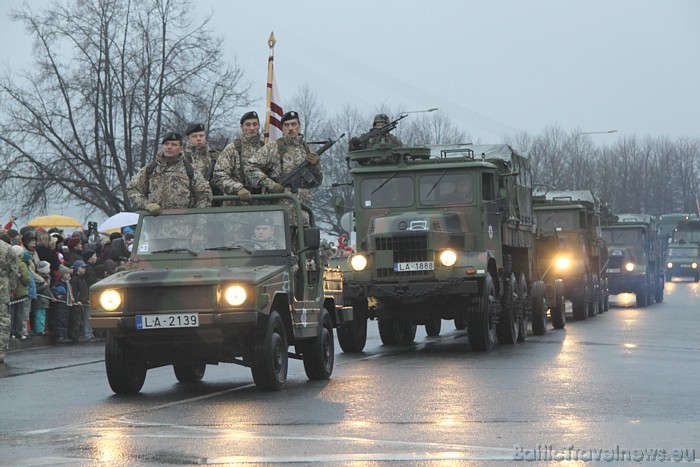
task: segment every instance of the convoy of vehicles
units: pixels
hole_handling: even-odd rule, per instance
[[[564,327],[565,319],[562,296],[572,301],[573,319],[584,320],[608,309],[608,293],[604,267],[607,260],[607,249],[601,235],[600,201],[592,192],[584,190],[572,191],[543,190],[535,192],[534,205],[538,235],[537,248],[538,273],[543,276],[547,290],[547,302],[553,305],[550,311],[554,328]],[[538,321],[533,318],[533,333],[542,334],[546,328],[546,320]]]
[[[279,390],[285,385],[289,357],[302,359],[309,379],[329,379],[334,367],[334,327],[350,317],[351,310],[342,306],[342,275],[338,269],[319,268],[320,229],[314,226],[313,214],[291,194],[255,196],[269,201],[284,197],[292,202],[300,220],[302,208],[309,213],[311,227],[290,230],[288,210],[281,205],[239,206],[169,210],[158,216],[141,215],[128,268],[91,286],[92,327],[107,331],[105,362],[109,384],[116,394],[132,394],[141,391],[148,369],[172,365],[178,382],[201,381],[207,364],[234,363],[251,368],[255,384],[262,390]],[[271,234],[265,239],[256,238],[252,229],[259,224],[272,226]],[[117,240],[113,246],[113,255],[124,255],[123,243]]]
[[[656,221],[655,217],[647,214],[619,214],[602,226],[603,238],[608,246],[608,262],[605,271],[607,275],[610,294],[629,293],[635,293],[637,306],[643,307],[654,303],[663,301],[664,285],[664,268]]]

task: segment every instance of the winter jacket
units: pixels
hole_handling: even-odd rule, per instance
[[[14,294],[15,299],[27,297],[29,292],[27,291],[31,281],[30,274],[27,264],[19,257],[17,257],[17,265],[19,281]]]

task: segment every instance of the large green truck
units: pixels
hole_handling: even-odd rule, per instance
[[[172,365],[178,382],[192,382],[202,380],[207,365],[225,362],[250,367],[256,386],[263,390],[279,390],[286,384],[288,357],[302,359],[309,379],[329,379],[334,365],[334,327],[351,317],[351,309],[342,307],[342,274],[339,269],[321,268],[318,253],[321,232],[315,227],[312,212],[291,194],[253,196],[255,200],[276,202],[283,198],[296,209],[296,218],[301,219],[302,209],[309,213],[311,227],[290,230],[288,209],[279,205],[228,206],[197,209],[164,210],[159,216],[144,214],[140,217],[132,254],[125,269],[91,286],[91,323],[94,329],[106,330],[105,366],[109,384],[116,394],[132,394],[141,391],[148,369]],[[124,257],[124,243],[117,240],[112,248],[113,256]],[[218,201],[232,200],[238,197],[222,197]]]
[[[411,343],[414,339],[417,325],[425,325],[427,334],[432,336],[440,334],[442,320],[453,320],[457,329],[466,328],[471,348],[482,351],[490,351],[496,341],[511,344],[525,340],[532,305],[533,271],[533,220],[530,161],[508,145],[465,145],[432,153],[428,147],[398,147],[381,143],[368,149],[350,152],[355,199],[354,211],[357,252],[344,263],[344,297],[353,307],[353,321],[341,323],[336,334],[344,352],[357,352],[364,349],[368,319],[377,319],[381,339],[384,344]]]
[[[664,267],[656,220],[654,216],[646,214],[619,214],[606,221],[602,227],[603,238],[608,246],[608,261],[605,271],[607,275],[610,294],[635,293],[637,306],[643,307],[654,303],[663,301],[664,285]]]
[[[534,198],[534,207],[537,229],[537,269],[540,276],[545,281],[552,322],[555,328],[563,328],[565,319],[558,280],[562,281],[564,298],[571,300],[574,320],[584,320],[608,309],[608,298],[607,281],[604,270],[608,254],[601,232],[600,200],[589,190],[564,191],[545,190],[536,190]],[[536,319],[533,312],[533,331],[537,334],[543,334],[546,329],[546,322]]]
[[[672,232],[666,259],[666,278],[669,282],[673,277],[691,277],[696,282],[700,281],[700,221],[695,215],[687,215],[677,222],[675,227]]]

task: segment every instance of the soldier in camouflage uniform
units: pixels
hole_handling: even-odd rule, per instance
[[[278,184],[280,180],[305,160],[309,163],[314,179],[313,183],[308,183],[295,193],[301,202],[311,206],[311,196],[310,189],[317,187],[321,184],[323,177],[320,164],[320,157],[303,141],[303,136],[300,132],[300,123],[298,113],[293,111],[284,114],[281,121],[284,136],[275,141],[269,142],[250,159],[246,170],[246,174],[252,186],[261,188],[273,193],[292,192],[289,188]],[[297,221],[293,204],[285,199],[279,202],[289,207],[291,225],[296,227]],[[304,213],[303,225],[309,225],[308,215]]]
[[[275,226],[271,218],[262,215],[255,224],[253,236],[252,240],[256,243],[256,248],[267,250],[279,249],[284,248],[275,238]]]
[[[211,188],[202,175],[200,170],[195,169],[193,165],[186,161],[182,153],[182,138],[180,134],[172,132],[166,135],[163,140],[163,149],[155,156],[155,161],[142,168],[131,180],[128,187],[128,193],[134,210],[147,209],[152,215],[159,215],[162,209],[197,207],[207,207],[211,205],[212,195]]]
[[[3,234],[4,239],[0,239],[0,363],[4,362],[5,357],[8,349],[11,330],[11,322],[9,306],[10,298],[10,291],[12,287],[11,280],[17,281],[17,258],[10,245],[9,235]]]
[[[210,150],[207,143],[207,135],[204,124],[200,123],[189,124],[186,130],[187,146],[184,152],[185,159],[201,172],[202,176],[209,181],[211,181],[211,172],[213,172],[213,165],[217,163],[218,151]]]
[[[247,180],[245,172],[249,160],[253,154],[263,147],[263,141],[260,134],[259,118],[256,112],[251,111],[244,114],[240,120],[241,137],[234,140],[234,142],[226,146],[217,159],[212,180],[212,184],[219,188],[222,193],[229,195],[238,195],[242,201],[250,201],[252,193],[260,193],[259,189],[254,189]]]
[[[350,140],[350,145],[349,149],[352,151],[358,150],[367,149],[376,144],[382,143],[386,143],[401,147],[402,143],[398,137],[387,132],[385,135],[379,135],[374,137],[363,143],[357,141],[357,137]],[[374,116],[373,125],[373,129],[383,127],[389,123],[390,121],[386,114],[378,114]]]

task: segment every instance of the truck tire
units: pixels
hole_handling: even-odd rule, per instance
[[[435,337],[440,335],[441,328],[441,324],[442,320],[439,318],[432,320],[425,324],[426,334],[431,337]]]
[[[368,305],[366,299],[361,299],[353,302],[353,320],[342,324],[336,331],[339,344],[344,353],[358,353],[362,352],[366,344],[367,332],[367,319]]]
[[[177,380],[182,383],[189,383],[198,382],[202,380],[205,373],[206,368],[206,364],[177,364],[173,365],[173,369]]]
[[[271,311],[266,323],[259,324],[251,361],[251,371],[255,384],[260,390],[267,391],[281,390],[286,382],[288,367],[288,343],[283,322],[279,314],[275,311]]]
[[[392,316],[384,318],[378,318],[378,325],[380,337],[384,345],[410,344],[414,341],[417,328],[416,324],[406,319]]]
[[[602,311],[605,312],[609,311],[609,293],[608,278],[604,279],[603,280],[602,284],[603,288],[603,306]]]
[[[105,366],[109,384],[114,393],[119,394],[136,394],[142,389],[145,379],[147,371],[147,367],[145,362],[124,338],[120,338],[108,331],[105,346]]]
[[[547,319],[545,301],[545,285],[543,281],[536,281],[532,288],[532,330],[535,335],[542,335],[546,334],[547,328]]]
[[[519,327],[516,316],[515,281],[515,277],[512,273],[509,278],[504,283],[504,289],[501,304],[501,312],[496,329],[499,343],[511,345],[516,343],[518,340]]]
[[[647,294],[646,285],[641,285],[643,286],[639,286],[635,294],[636,302],[637,307],[646,307],[648,303],[647,300],[648,292]]]
[[[322,325],[320,334],[315,338],[306,343],[302,357],[305,371],[308,378],[312,380],[326,380],[330,378],[334,367],[334,356],[335,352],[333,334],[333,327],[330,315],[327,310],[323,308],[319,317],[319,321]]]
[[[520,272],[516,286],[517,300],[517,306],[516,310],[521,318],[518,318],[519,331],[518,336],[518,342],[525,342],[528,334],[529,328],[531,300],[527,290],[527,281],[524,273]]]
[[[655,301],[658,303],[662,303],[664,299],[664,280],[663,276],[659,278],[658,277],[655,292]]]
[[[588,317],[594,317],[598,315],[600,310],[599,306],[600,288],[600,284],[596,275],[595,274],[592,276],[591,287],[591,292],[588,311]]]
[[[590,300],[590,288],[587,280],[578,286],[572,297],[572,308],[574,320],[586,320],[589,314]]]
[[[493,349],[496,336],[496,330],[493,321],[493,307],[496,300],[495,290],[491,276],[487,275],[484,280],[483,288],[477,304],[474,308],[469,310],[467,317],[468,324],[467,329],[469,342],[472,350],[476,351],[487,352]]]
[[[566,314],[564,292],[564,285],[562,281],[558,279],[555,282],[554,288],[555,298],[554,306],[550,308],[550,311],[552,323],[554,329],[563,329],[566,324]]]

